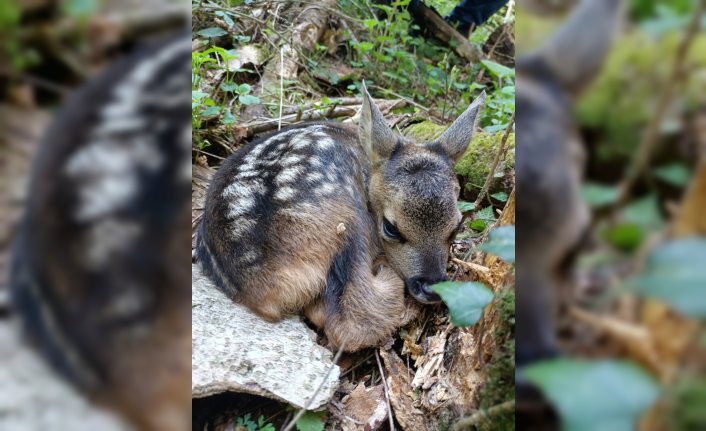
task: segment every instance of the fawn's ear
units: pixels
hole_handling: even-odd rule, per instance
[[[367,154],[372,161],[388,158],[393,151],[398,140],[394,133],[388,126],[382,114],[373,101],[368,92],[364,81],[362,86],[363,100],[358,129],[359,138]]]
[[[439,145],[450,159],[455,162],[464,154],[470,142],[475,130],[479,114],[484,104],[486,94],[484,90],[480,96],[475,99],[463,114],[461,114],[447,130],[435,141],[431,144]]]

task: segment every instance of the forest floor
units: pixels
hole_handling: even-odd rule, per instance
[[[285,126],[311,120],[354,121],[361,104],[360,85],[364,79],[391,128],[422,143],[433,140],[484,89],[490,96],[468,156],[457,168],[463,189],[460,205],[467,223],[453,242],[448,274],[453,281],[481,281],[494,291],[495,298],[478,323],[465,329],[453,326],[444,305],[426,307],[420,316],[400,331],[387,346],[343,355],[338,363],[341,368],[341,384],[325,411],[309,414],[297,423],[300,430],[328,429],[333,430],[390,429],[386,416],[374,415],[391,402],[395,427],[408,430],[450,430],[459,419],[498,405],[491,428],[480,416],[477,429],[514,429],[514,267],[478,249],[494,226],[514,225],[514,44],[512,12],[505,8],[466,40],[472,51],[457,50],[417,28],[404,7],[353,1],[320,3],[264,1],[231,8],[222,2],[204,2],[193,6],[193,113],[194,153],[192,211],[193,228],[199,223],[209,180],[224,158],[255,138]],[[296,412],[291,407],[263,398],[227,394],[194,401],[195,426],[213,430],[264,429],[271,423],[277,430],[289,423]],[[472,64],[465,56],[471,51],[485,59]],[[448,13],[451,2],[438,2],[444,13]]]

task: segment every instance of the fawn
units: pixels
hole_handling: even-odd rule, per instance
[[[243,304],[268,321],[276,321],[288,314],[303,312],[316,326],[323,328],[330,344],[351,351],[379,344],[414,315],[415,303],[406,299],[405,290],[421,303],[437,302],[440,298],[429,287],[444,279],[450,243],[462,219],[456,202],[460,190],[453,166],[469,145],[485,96],[485,92],[435,141],[420,145],[392,132],[363,85],[363,103],[357,130],[349,125],[327,122],[309,123],[288,128],[248,144],[227,159],[215,175],[209,189],[196,247],[197,259],[215,284],[234,300]]]

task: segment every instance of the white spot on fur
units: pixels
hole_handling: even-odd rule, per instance
[[[324,136],[316,140],[317,145],[320,149],[324,150],[325,149],[332,149],[335,144],[333,140],[329,137],[324,135]]]
[[[276,185],[280,187],[295,182],[295,181],[303,171],[303,168],[300,166],[294,166],[288,169],[284,169],[276,176],[275,181]]]
[[[276,192],[274,196],[275,199],[282,201],[287,201],[291,199],[295,196],[296,192],[296,190],[290,187],[286,186],[279,188]]]
[[[142,139],[134,139],[129,142],[97,141],[76,152],[67,163],[65,171],[69,176],[81,181],[79,188],[80,203],[75,213],[76,219],[80,221],[88,221],[99,217],[124,205],[138,193],[138,179],[137,172],[138,168],[156,169],[164,162],[163,157],[154,146],[152,140]]]
[[[226,216],[231,219],[236,219],[251,212],[256,203],[256,198],[260,195],[265,192],[265,188],[261,180],[256,181],[242,182],[236,182],[231,184],[224,189],[221,196],[228,201],[229,210]]]
[[[324,177],[322,173],[317,171],[316,171],[309,173],[307,176],[307,180],[311,182],[317,182],[322,180],[323,178]]]
[[[251,249],[244,253],[241,257],[242,261],[246,263],[252,263],[256,261],[260,256],[260,254],[258,250]]]
[[[114,218],[106,218],[90,226],[85,243],[87,253],[86,262],[88,267],[92,269],[99,269],[110,262],[115,258],[116,254],[127,251],[142,231],[141,227],[134,222],[118,220]]]
[[[163,152],[157,146],[155,136],[145,123],[142,109],[146,104],[144,94],[152,94],[144,89],[165,64],[183,54],[188,52],[189,46],[182,38],[166,46],[152,57],[141,61],[130,71],[125,78],[117,83],[111,95],[112,101],[103,107],[99,114],[100,120],[96,122],[97,126],[90,132],[90,138],[84,146],[73,154],[66,164],[65,173],[79,185],[79,201],[73,217],[82,222],[97,219],[128,204],[138,193],[139,171],[144,170],[152,171],[161,167],[165,162]],[[179,166],[179,178],[191,178],[191,166]],[[184,141],[183,132],[179,135],[180,141]],[[189,130],[189,150],[191,139]]]
[[[338,190],[338,188],[335,184],[331,183],[326,183],[317,189],[317,194],[322,195],[330,195],[334,193]]]
[[[258,177],[259,173],[258,171],[254,170],[244,170],[246,171],[239,172],[236,176],[237,178],[246,180]]]
[[[288,166],[295,165],[299,163],[306,158],[303,154],[298,154],[294,153],[296,154],[292,154],[285,157],[280,160],[280,164],[283,166]]]

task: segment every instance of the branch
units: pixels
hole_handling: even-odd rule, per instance
[[[637,180],[648,165],[652,154],[656,146],[659,134],[659,129],[662,123],[668,107],[671,103],[677,83],[681,82],[687,72],[685,66],[687,54],[699,30],[701,17],[706,9],[706,0],[698,0],[694,11],[685,33],[678,46],[670,74],[664,85],[654,114],[643,137],[637,152],[619,186],[619,204],[626,202],[629,198],[631,190]]]
[[[515,117],[515,113],[513,113],[502,137],[500,145],[491,166],[490,171],[482,188],[474,204],[474,210],[478,208],[483,198],[487,193],[491,184],[502,154],[504,153],[509,135],[511,133],[514,123]]]

